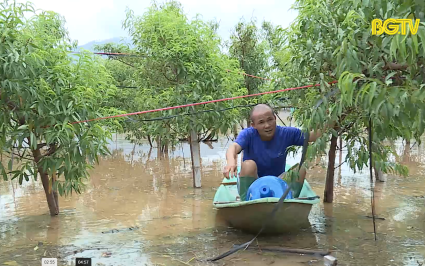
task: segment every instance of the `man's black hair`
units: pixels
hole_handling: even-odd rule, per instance
[[[271,110],[274,115],[275,113],[273,109],[269,104],[263,103],[262,104],[258,104],[253,107],[250,112],[250,119],[252,123],[253,121],[252,116],[254,112],[259,106],[264,105],[262,106],[267,106]]]

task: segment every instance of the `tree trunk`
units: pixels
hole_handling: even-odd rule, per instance
[[[241,120],[239,124],[242,130],[246,127],[244,127],[244,122],[242,119],[242,122]]]
[[[342,136],[340,136],[339,139],[339,162],[338,179],[338,185],[341,185],[342,177],[342,173],[341,175],[342,169],[341,170],[342,166],[342,146],[343,148]]]
[[[238,135],[238,132],[237,125],[236,123],[233,127],[233,132],[235,140],[236,139]]]
[[[163,152],[162,156],[167,159],[169,158],[169,143],[170,142],[166,141],[163,146]]]
[[[157,144],[157,157],[159,160],[162,154],[162,149],[161,151],[162,147],[161,142],[161,138],[158,136],[156,140]]]
[[[332,134],[331,142],[328,155],[328,165],[326,178],[326,182],[324,194],[324,202],[331,203],[333,202],[333,194],[334,182],[335,162],[336,155],[337,137],[333,135]]]
[[[44,172],[43,168],[38,164],[42,157],[40,149],[37,149],[32,151],[35,163],[36,163],[38,171],[40,174],[43,187],[45,192],[46,198],[51,216],[54,216],[59,214],[59,208],[57,200],[58,196],[57,197],[57,191],[55,196],[54,192],[50,183],[48,173]],[[51,180],[54,181],[56,180]]]
[[[149,135],[147,137],[149,144],[151,148],[153,147],[151,139]]]
[[[169,150],[169,147],[168,140],[165,144],[164,142],[164,147],[163,152],[166,154],[168,154]]]
[[[410,141],[411,140],[406,140],[406,141],[403,154],[403,161],[406,162],[410,161],[410,155],[411,151],[410,146],[411,148]]]
[[[57,211],[57,215],[59,212],[59,207],[58,192],[57,190],[53,188],[53,194],[55,201]],[[56,168],[55,171],[52,177],[52,185],[56,183],[57,178],[56,173]]]

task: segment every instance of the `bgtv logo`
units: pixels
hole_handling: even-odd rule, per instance
[[[413,35],[417,34],[418,29],[420,24],[420,19],[416,19],[414,25],[412,19],[393,19],[391,18],[384,21],[377,19],[372,20],[372,35],[379,35],[385,32],[385,33],[389,35],[393,35],[398,34],[405,35],[407,27],[409,27],[410,31]]]

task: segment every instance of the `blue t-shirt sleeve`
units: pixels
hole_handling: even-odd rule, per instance
[[[248,147],[249,142],[251,137],[251,130],[250,132],[249,128],[245,128],[239,133],[235,141],[235,143],[239,144],[241,146],[242,150],[246,150]]]
[[[293,127],[285,127],[284,134],[285,135],[284,137],[288,139],[289,145],[287,146],[293,146],[291,145],[299,146],[303,146],[305,138],[305,137],[304,133],[300,129]]]

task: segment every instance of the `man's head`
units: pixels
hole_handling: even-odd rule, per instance
[[[276,117],[272,109],[269,105],[265,104],[257,104],[251,111],[250,116],[251,122],[251,126],[257,130],[263,140],[271,140],[275,134],[276,128]]]

